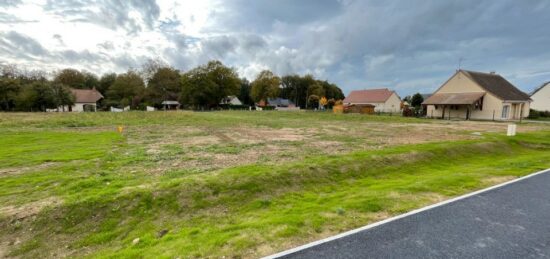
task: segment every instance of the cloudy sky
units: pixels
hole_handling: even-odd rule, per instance
[[[25,68],[51,71],[66,67],[72,67],[100,74],[110,71],[123,72],[132,67],[138,67],[149,58],[159,58],[179,69],[186,70],[212,59],[217,59],[236,68],[241,76],[253,79],[260,70],[269,69],[281,75],[292,73],[309,73],[338,84],[347,94],[350,90],[383,87],[395,88],[402,96],[418,91],[431,92],[444,82],[458,67],[461,59],[462,68],[487,72],[494,71],[504,76],[527,93],[545,81],[550,81],[550,0],[424,0],[420,1],[344,0],[200,0],[179,1],[159,0],[46,0],[42,1],[0,0],[0,63],[13,63]]]

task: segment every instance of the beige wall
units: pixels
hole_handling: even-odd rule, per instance
[[[471,107],[471,119],[480,120],[492,120],[494,114],[494,119],[496,120],[519,119],[519,112],[516,119],[513,116],[513,110],[511,106],[509,119],[502,119],[503,101],[489,93],[485,93],[484,97],[482,110],[475,110]],[[461,72],[457,73],[449,80],[437,91],[434,93],[451,93],[474,92],[487,92],[467,76]],[[449,110],[451,118],[466,119],[466,106],[462,106],[457,110],[446,108],[445,111],[445,118],[449,118]],[[427,117],[441,118],[443,110],[441,106],[436,110],[434,105],[428,105],[427,110]],[[523,107],[524,111],[522,116],[527,117],[529,113],[529,104],[527,101]],[[521,107],[518,106],[513,108],[519,109]]]
[[[534,94],[531,98],[533,101],[531,105],[531,108],[539,111],[550,111],[550,84],[544,87]]]
[[[401,108],[401,100],[398,95],[394,92],[383,105],[383,111],[381,112],[391,112],[395,113],[396,112],[400,112]]]
[[[96,106],[96,103],[75,103],[71,108],[72,112],[83,112],[84,110],[84,105],[91,105]],[[59,111],[63,111],[67,112],[69,111],[69,107],[68,106],[62,107],[64,106],[60,106],[59,109]],[[63,109],[64,107],[64,111]]]

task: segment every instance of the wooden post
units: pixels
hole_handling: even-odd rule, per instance
[[[493,121],[495,121],[495,110],[493,110]]]

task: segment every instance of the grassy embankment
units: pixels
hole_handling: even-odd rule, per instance
[[[142,257],[199,257],[212,256],[257,257],[366,224],[448,198],[550,167],[550,132],[523,133],[513,138],[492,134],[473,140],[395,146],[377,150],[358,151],[333,156],[317,155],[279,165],[256,163],[197,174],[150,174],[146,168],[155,165],[158,158],[149,156],[138,146],[128,145],[126,136],[100,127],[118,124],[113,121],[86,119],[73,121],[80,126],[92,125],[99,127],[84,133],[67,130],[66,123],[73,123],[71,117],[54,117],[53,120],[20,120],[21,129],[14,120],[2,120],[0,124],[5,130],[0,134],[0,227],[0,241],[6,255],[29,257],[47,256]],[[231,119],[221,122],[210,117],[224,115],[195,116],[190,124],[245,123],[255,123],[286,126],[299,115],[272,115],[273,121],[258,122],[258,117],[248,117],[238,122]],[[137,117],[130,119],[114,115],[130,124],[150,123]],[[305,115],[305,123],[328,118],[323,115]],[[164,155],[187,151],[171,148]],[[136,164],[143,166],[144,170],[134,169]],[[348,117],[352,120],[365,118]],[[132,244],[137,237],[140,242]]]

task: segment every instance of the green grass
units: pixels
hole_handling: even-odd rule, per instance
[[[162,174],[153,173],[160,164],[202,159],[192,155],[196,152],[214,155],[233,156],[252,150],[260,151],[274,143],[235,143],[188,146],[177,143],[161,145],[156,154],[148,154],[144,144],[136,144],[134,137],[143,131],[131,131],[122,135],[114,132],[115,118],[131,128],[164,122],[146,115],[150,122],[142,121],[137,112],[123,115],[101,114],[82,114],[82,122],[73,115],[44,115],[47,119],[38,116],[25,120],[16,113],[0,121],[0,128],[4,129],[0,139],[0,208],[12,207],[43,206],[39,212],[19,219],[12,215],[0,214],[0,243],[8,243],[18,238],[22,244],[8,246],[10,255],[29,258],[62,256],[111,258],[158,257],[258,257],[363,225],[494,184],[550,167],[550,131],[523,133],[511,138],[496,134],[486,134],[478,139],[393,146],[376,149],[357,150],[336,155],[314,154],[281,163],[260,162],[227,167],[212,171],[195,167],[174,167]],[[231,125],[247,125],[251,127],[296,128],[305,129],[316,128],[328,123],[336,126],[346,120],[355,128],[367,122],[386,123],[407,123],[410,119],[377,117],[341,116],[319,113],[265,113],[265,117],[243,112],[185,113],[173,115],[166,123],[177,125],[201,125],[219,129]],[[300,148],[308,139],[283,144]],[[75,124],[86,125],[86,133],[80,133],[85,129],[69,130]],[[44,207],[45,201],[52,198],[62,202]],[[343,134],[340,141],[350,144],[353,140]],[[26,126],[21,129],[17,127],[16,119]],[[321,133],[321,139],[334,140],[326,136]],[[204,135],[191,132],[190,137]],[[140,240],[137,244],[131,243],[136,237]],[[160,136],[153,143],[165,140]],[[413,118],[416,123],[426,123]]]
[[[32,132],[18,131],[16,132],[0,132],[0,167],[28,166],[46,162],[59,162],[83,159],[91,159],[100,157],[105,153],[112,143],[122,140],[121,135],[114,132],[85,133],[67,132],[52,132],[38,131]]]

